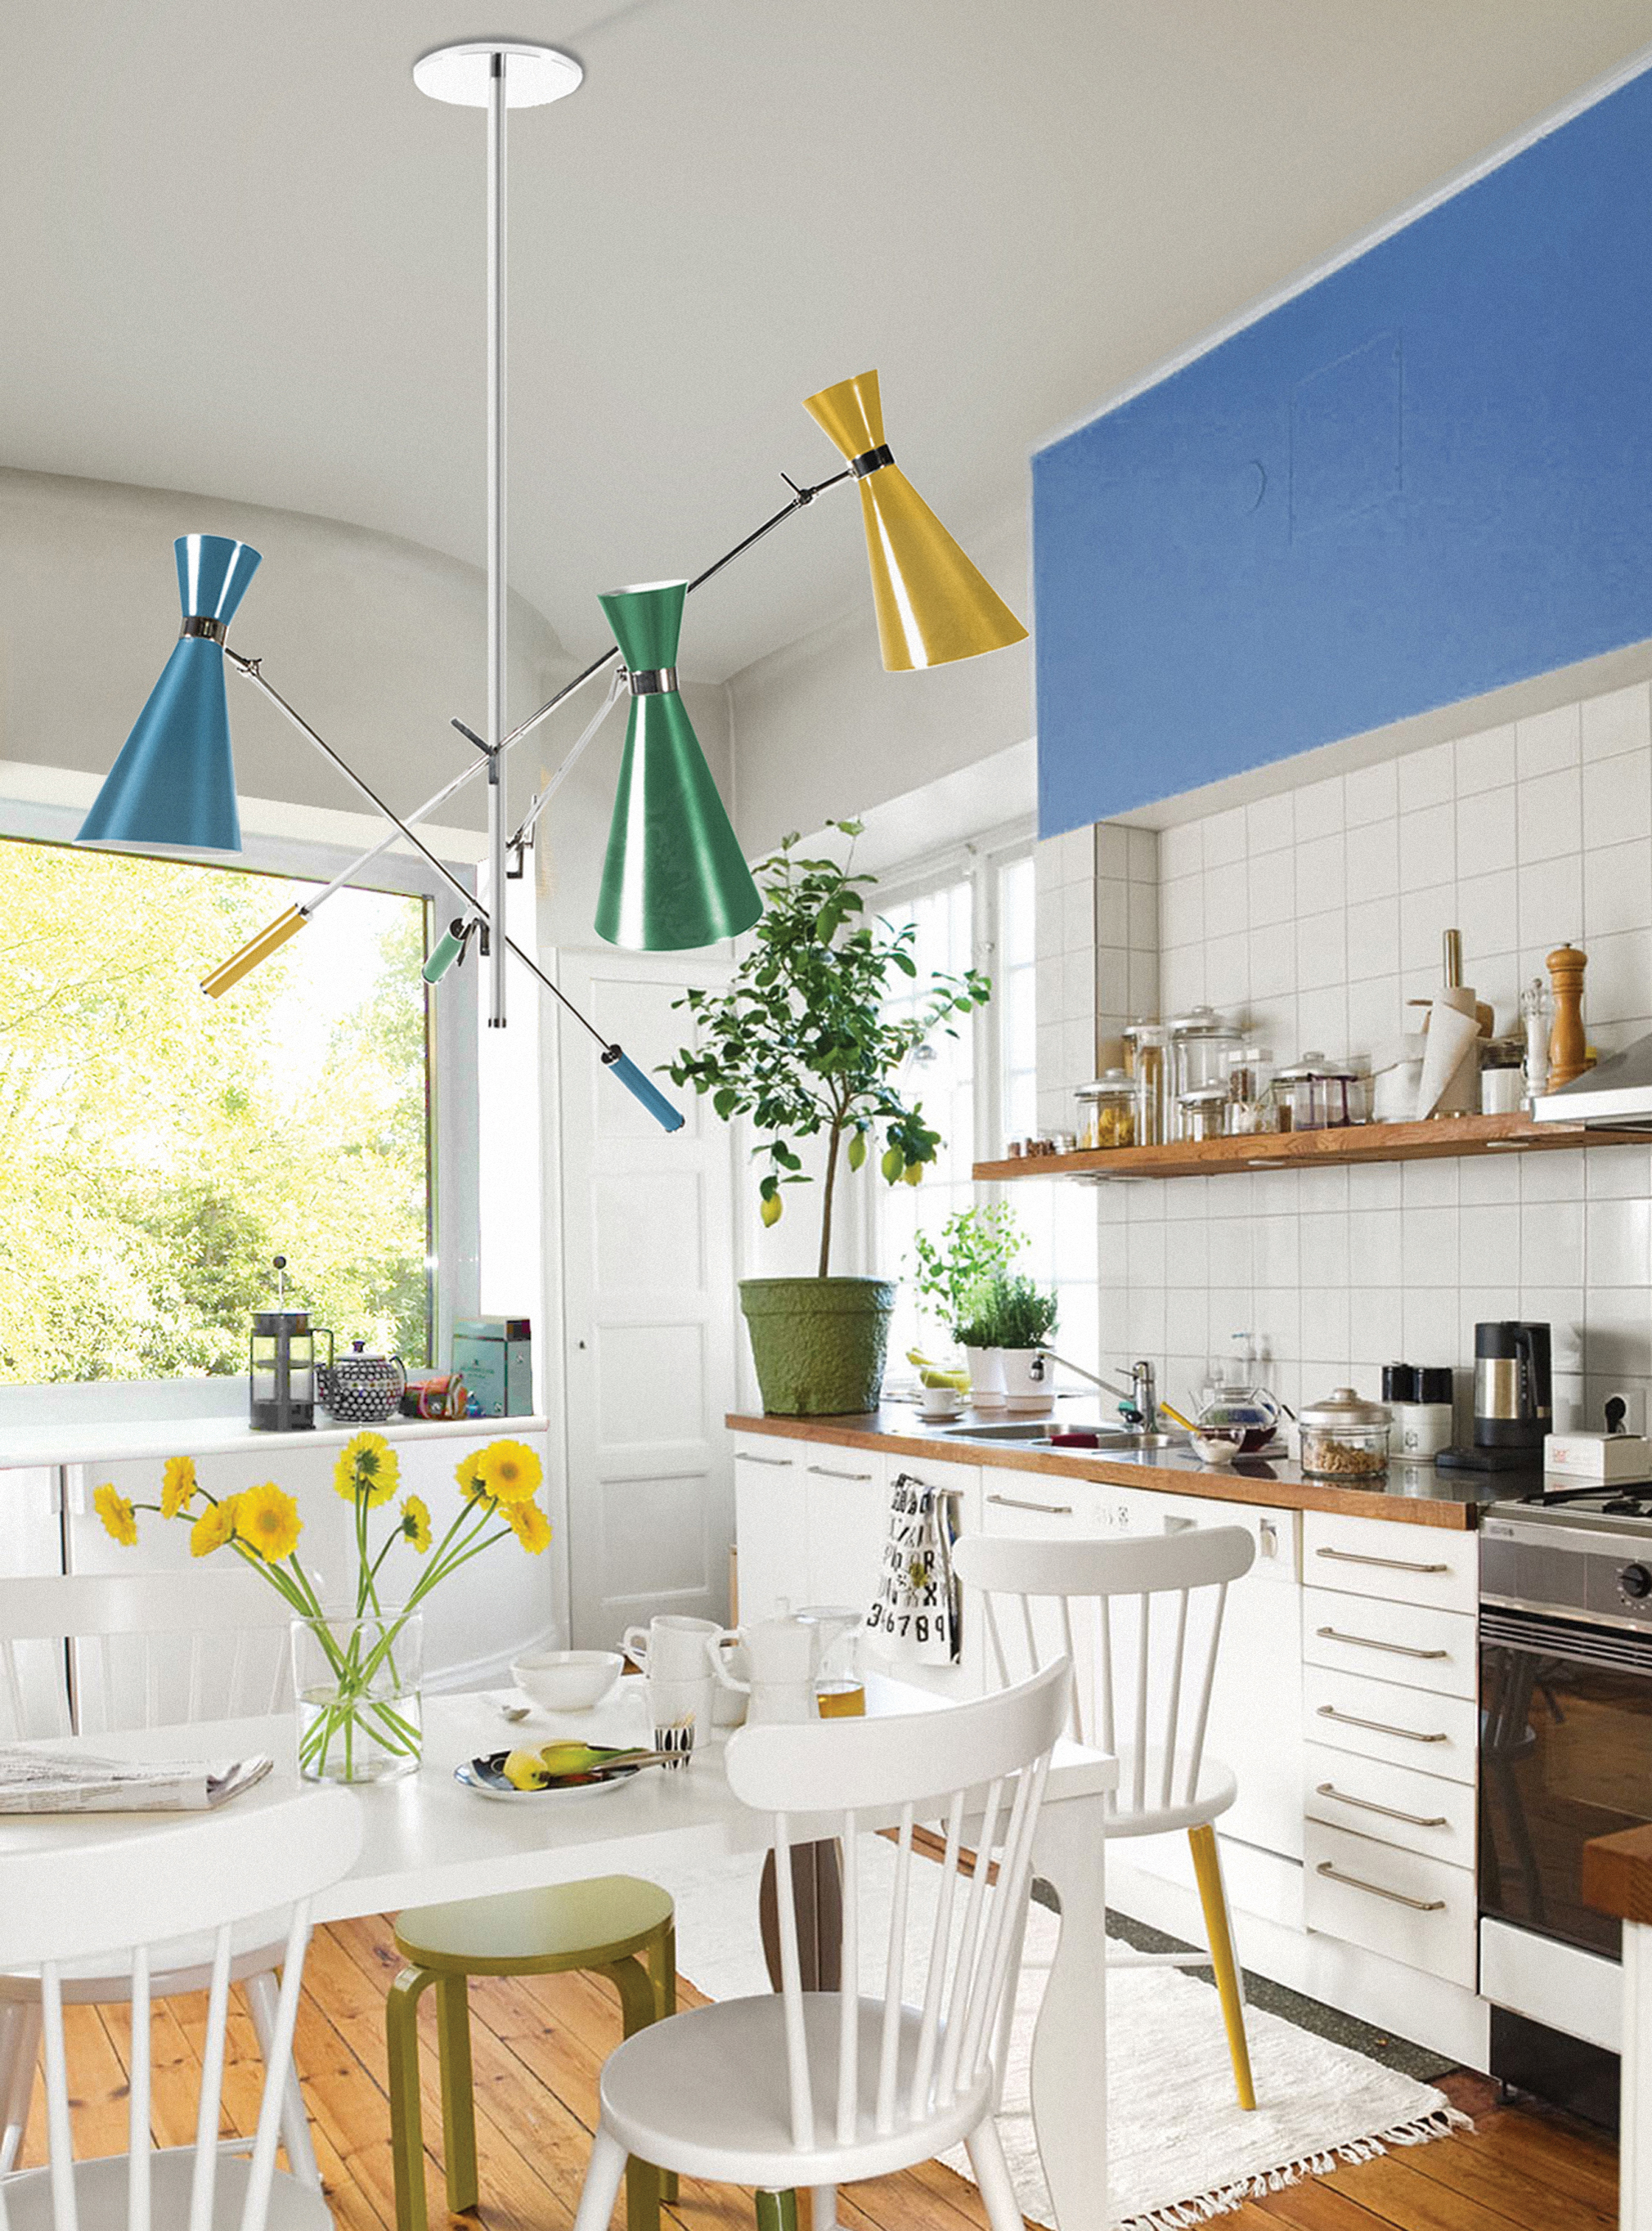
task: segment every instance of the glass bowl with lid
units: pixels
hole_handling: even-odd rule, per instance
[[[1392,1420],[1388,1406],[1362,1398],[1353,1387],[1338,1387],[1321,1401],[1305,1406],[1299,1413],[1301,1470],[1306,1476],[1347,1484],[1386,1477]]]

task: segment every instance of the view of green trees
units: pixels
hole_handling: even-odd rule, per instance
[[[305,891],[279,877],[0,839],[0,1382],[23,1383],[242,1372],[251,1311],[273,1299],[272,1256],[288,1257],[288,1296],[337,1333],[423,1362],[428,1353],[426,1044],[424,902],[396,895],[347,889],[308,928],[218,1001],[200,993],[199,979]]]

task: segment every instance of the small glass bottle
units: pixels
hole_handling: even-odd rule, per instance
[[[1135,1083],[1135,1142],[1139,1145],[1165,1144],[1170,1134],[1167,1116],[1168,1074],[1166,1028],[1159,1023],[1139,1022],[1124,1033],[1127,1050],[1134,1055],[1130,1063]]]

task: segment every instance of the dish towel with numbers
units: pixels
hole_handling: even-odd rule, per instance
[[[885,1657],[927,1665],[946,1665],[959,1658],[959,1617],[951,1549],[956,1532],[953,1497],[947,1492],[902,1472],[894,1479],[878,1594],[866,1615],[863,1628]]]

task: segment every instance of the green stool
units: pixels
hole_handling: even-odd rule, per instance
[[[676,2011],[674,1904],[668,1892],[641,1879],[614,1876],[405,1911],[395,1924],[395,1943],[408,1963],[389,1990],[386,2021],[397,2231],[427,2231],[418,2061],[418,2001],[428,1986],[436,1985],[447,2205],[455,2213],[473,2209],[479,2201],[467,1982],[470,1976],[520,1976],[588,1971],[606,1976],[619,1991],[625,2037]],[[676,2199],[676,2180],[633,2158],[627,2170],[627,2231],[658,2231],[661,2199]]]

